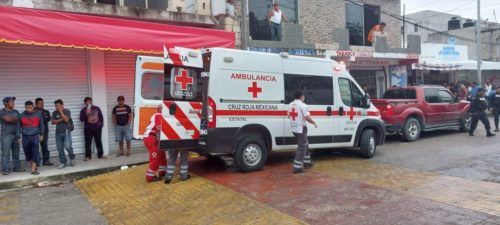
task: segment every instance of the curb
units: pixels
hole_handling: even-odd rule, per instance
[[[22,180],[12,181],[0,183],[0,191],[3,191],[11,189],[17,189],[31,187],[39,187],[48,186],[71,182],[75,180],[81,179],[87,177],[94,176],[114,171],[120,170],[123,165],[118,165],[120,166],[115,166],[103,168],[73,172],[69,173],[55,175],[28,179]],[[128,164],[125,165],[129,167],[146,164],[147,162],[143,162]],[[39,184],[43,182],[44,184]]]

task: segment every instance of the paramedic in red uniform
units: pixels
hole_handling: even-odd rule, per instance
[[[296,90],[294,96],[295,100],[289,104],[288,116],[290,120],[290,124],[292,132],[295,137],[298,144],[298,148],[296,152],[293,167],[293,173],[304,173],[304,168],[308,169],[312,167],[312,163],[308,146],[307,131],[307,126],[306,122],[313,124],[317,128],[315,121],[311,117],[307,105],[304,103],[305,97],[304,93],[300,90]]]
[[[157,111],[151,118],[149,123],[144,134],[144,143],[149,153],[149,166],[146,173],[146,182],[158,181],[160,177],[165,175],[166,171],[166,156],[164,151],[159,151],[159,142],[161,131],[162,113],[161,115],[162,106],[158,106]],[[157,172],[158,172],[159,177],[156,176]]]

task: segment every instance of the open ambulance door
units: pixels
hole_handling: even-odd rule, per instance
[[[157,111],[157,107],[161,105],[163,118],[161,126],[160,143],[160,149],[164,150],[171,149],[195,149],[198,145],[198,139],[200,135],[202,88],[201,72],[203,66],[201,52],[189,49],[176,47],[171,49],[165,48],[165,54],[164,58],[139,57],[137,63],[136,88],[136,122],[137,126],[134,126],[134,137],[141,138],[147,126],[152,115]]]
[[[157,112],[157,107],[162,104],[164,97],[164,62],[162,57],[138,56],[136,62],[135,84],[134,103],[134,115],[133,137],[136,139],[142,139],[147,126],[148,126],[151,116]]]

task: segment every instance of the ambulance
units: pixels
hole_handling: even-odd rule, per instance
[[[317,128],[310,126],[308,130],[309,149],[338,148],[354,148],[362,157],[369,158],[374,156],[377,146],[383,144],[385,139],[385,125],[380,116],[378,109],[371,104],[367,96],[348,72],[344,66],[330,59],[289,55],[288,53],[275,54],[220,48],[196,50],[175,47],[165,49],[165,57],[138,56],[136,62],[134,121],[133,136],[140,140],[151,117],[161,104],[163,117],[159,146],[161,150],[176,149],[188,149],[208,157],[226,155],[234,157],[235,164],[241,171],[248,172],[262,169],[271,151],[293,150],[298,147],[290,127],[290,120],[295,119],[296,113],[288,110],[288,104],[294,100],[294,92],[299,89],[304,91],[311,116],[317,123]]]

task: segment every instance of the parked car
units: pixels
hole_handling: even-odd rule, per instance
[[[380,110],[382,119],[387,123],[386,128],[387,132],[396,133],[401,133],[405,141],[415,141],[419,138],[422,131],[427,131],[441,129],[457,128],[464,132],[469,130],[471,122],[471,116],[469,112],[470,103],[459,99],[451,94],[449,90],[441,86],[414,86],[402,88],[395,88],[385,91],[383,99],[375,99],[370,101]]]

